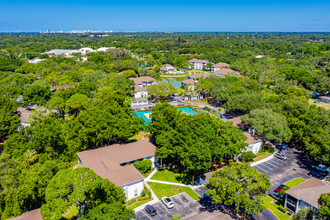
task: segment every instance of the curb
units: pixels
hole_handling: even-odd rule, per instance
[[[265,208],[271,212],[278,220],[280,220],[280,219],[273,211],[266,207]]]
[[[273,155],[275,154],[273,154],[263,159],[256,162],[250,164],[251,167],[258,165],[265,162],[274,158],[274,156]]]

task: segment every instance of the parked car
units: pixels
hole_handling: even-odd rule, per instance
[[[153,206],[149,205],[148,204],[145,208],[145,211],[152,216],[155,216],[157,214],[156,210]]]
[[[172,202],[170,198],[166,197],[164,197],[160,200],[166,205],[166,207],[170,209],[174,207],[174,203]]]
[[[277,159],[285,160],[286,162],[287,158],[286,156],[282,154],[277,152],[277,153],[274,154],[274,157],[279,158]]]
[[[316,178],[321,180],[324,179],[325,175],[322,174],[316,171],[312,170],[307,174],[310,176],[312,176]]]
[[[315,101],[313,102],[315,103],[320,103],[322,101],[317,100]]]
[[[317,166],[312,166],[312,168],[322,172],[329,172],[330,170],[330,168],[328,168],[324,165],[320,164]]]
[[[288,145],[279,145],[281,146],[277,146],[277,149],[282,150],[287,150],[288,149]]]
[[[281,185],[274,190],[274,192],[278,193],[282,191],[285,186],[286,188],[286,186],[282,184],[283,185]]]
[[[283,195],[278,192],[274,192],[270,194],[272,195],[270,196],[274,197],[274,198],[282,201],[284,197]]]

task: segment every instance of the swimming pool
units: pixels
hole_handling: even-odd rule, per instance
[[[177,110],[181,110],[188,115],[192,115],[197,114],[195,111],[188,107],[179,107],[181,108],[177,108]]]
[[[143,118],[145,120],[144,124],[147,125],[148,125],[151,120],[150,115],[153,112],[151,111],[144,111],[142,112],[137,112],[133,113],[133,115],[139,117],[139,118]],[[192,115],[197,114],[195,111],[188,107],[179,107],[181,108],[177,108],[177,110],[181,110],[188,115]]]

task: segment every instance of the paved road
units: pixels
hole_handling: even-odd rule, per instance
[[[265,209],[265,211],[261,213],[257,216],[253,215],[253,216],[255,219],[256,220],[276,220],[278,219],[272,212],[267,209]]]
[[[304,179],[308,179],[310,177],[307,175],[309,166],[303,162],[305,159],[303,154],[293,149],[288,149],[290,150],[285,150],[280,152],[288,157],[288,161],[279,160],[281,159],[274,158],[263,163],[262,163],[252,167],[262,173],[266,173],[271,182],[271,186],[272,190],[270,191],[274,191],[276,187],[296,177],[300,177]]]

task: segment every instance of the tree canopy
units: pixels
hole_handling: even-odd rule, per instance
[[[222,169],[215,172],[211,177],[208,184],[206,185],[207,189],[207,193],[212,197],[212,202],[216,204],[223,203],[224,205],[234,207],[237,212],[252,214],[252,213],[257,215],[265,209],[261,203],[262,197],[267,196],[267,191],[270,190],[270,181],[265,174],[260,173],[256,170],[252,168],[249,164],[239,164],[233,163],[228,166]]]

